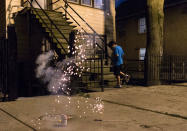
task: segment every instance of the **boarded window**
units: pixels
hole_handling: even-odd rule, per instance
[[[104,9],[104,0],[94,0],[94,6],[95,8]]]
[[[146,21],[145,17],[141,18],[139,20],[139,33],[146,33]]]

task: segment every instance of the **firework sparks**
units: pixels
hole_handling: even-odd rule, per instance
[[[86,60],[88,55],[90,52],[87,48],[93,45],[93,44],[89,37],[84,35],[83,36],[82,30],[79,30],[77,33],[75,41],[74,39],[75,45],[75,50],[71,53],[75,56],[66,59],[57,63],[55,67],[50,66],[50,62],[53,60],[54,56],[55,53],[52,51],[47,52],[40,55],[36,61],[36,63],[38,66],[36,70],[36,74],[37,78],[41,78],[44,82],[44,83],[48,83],[48,87],[49,91],[53,93],[58,93],[60,89],[64,94],[69,95],[71,90],[71,89],[67,87],[70,85],[71,80],[71,76],[76,76],[81,77],[84,70],[87,70],[88,72],[89,68],[83,66]]]
[[[55,67],[50,65],[51,61],[53,60],[55,56],[53,51],[50,51],[40,55],[36,61],[36,63],[38,66],[36,70],[36,77],[42,79],[44,83],[48,84],[48,90],[53,93],[56,94],[60,93],[63,94],[67,95],[67,99],[65,105],[63,102],[60,98],[61,98],[59,94],[54,101],[55,104],[59,105],[63,103],[66,110],[69,111],[70,107],[71,106],[69,105],[73,103],[70,96],[69,98],[72,89],[70,85],[72,80],[72,76],[82,77],[82,72],[91,70],[88,67],[84,66],[88,64],[86,60],[93,55],[93,50],[87,50],[88,48],[92,49],[94,45],[92,40],[87,36],[83,35],[82,30],[78,31],[74,41],[75,42],[75,46],[73,52],[72,50],[73,57],[65,59],[56,63]],[[98,113],[102,114],[104,111],[104,103],[103,103],[101,98],[97,97],[99,98],[96,98],[94,104],[91,104],[91,103],[88,98],[83,102],[83,99],[77,101],[76,109],[78,109],[82,112],[80,116],[78,117],[83,118],[89,110],[94,113]],[[40,126],[45,119],[38,119],[34,124],[36,126],[37,124],[40,130]],[[45,118],[50,119],[55,119],[54,115],[49,115],[49,113],[45,114]],[[56,123],[63,121],[64,120],[58,119],[60,120]],[[84,106],[84,109],[81,104],[81,102]],[[56,111],[54,108],[54,113],[56,113]]]

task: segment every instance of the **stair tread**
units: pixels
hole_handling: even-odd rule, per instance
[[[60,16],[49,16],[49,17],[45,15],[40,15],[40,16],[36,14],[36,16],[34,17],[41,19],[41,18],[45,20],[49,20],[50,19],[54,21],[68,21],[66,19]]]
[[[57,43],[56,42],[58,43],[59,41],[60,43],[67,43],[67,41],[65,39],[58,39],[56,40],[56,39],[53,39],[53,42]],[[58,40],[58,41],[57,41]]]
[[[43,9],[45,12],[50,13],[63,14],[62,12],[57,11],[53,10]],[[36,10],[42,12],[43,12],[42,9],[35,8],[31,10]],[[28,8],[29,8],[29,7],[28,6]]]
[[[59,26],[58,24],[57,28],[61,29],[59,30],[63,29],[67,30],[68,29],[73,29],[77,26],[67,25],[61,25]],[[50,29],[56,29],[56,28],[53,24],[52,28],[50,24]],[[43,25],[44,28],[47,28],[46,25]]]
[[[58,21],[54,21],[54,24],[58,25],[56,26],[60,26],[69,25],[73,23],[71,22],[66,22],[68,21],[64,22]],[[46,20],[45,23],[51,25],[51,24],[50,20]],[[41,19],[37,19],[40,20],[38,21],[44,24],[42,20]]]
[[[61,33],[59,32],[64,33],[69,33],[73,30],[67,29],[69,30],[65,30],[59,29],[60,30],[56,29],[50,29],[46,28],[47,33],[48,32],[52,32],[51,31],[54,33]]]
[[[60,38],[62,38],[62,36],[59,32],[59,34],[54,34],[57,39]],[[64,34],[64,35],[68,40],[69,38],[69,34]],[[53,36],[50,32],[49,35],[51,38]]]
[[[65,20],[52,20],[54,24],[59,25],[68,25],[73,23],[74,22],[70,22]],[[50,20],[51,19],[42,19],[47,23],[48,23],[52,24]],[[38,19],[42,21],[39,17]]]

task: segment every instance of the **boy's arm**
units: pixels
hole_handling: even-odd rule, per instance
[[[117,48],[115,48],[114,52],[114,56],[117,57],[119,56],[119,53]]]

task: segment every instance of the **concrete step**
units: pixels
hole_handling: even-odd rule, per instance
[[[101,68],[90,68],[90,70],[86,72],[91,73],[99,73],[100,75],[101,71]],[[110,72],[110,68],[103,68],[103,74],[109,75],[107,74],[112,74],[112,72]]]
[[[100,73],[96,73],[95,71],[95,73],[89,72],[83,72],[82,77],[83,79],[96,80],[100,80],[101,78],[101,74]],[[111,72],[107,73],[106,72],[103,76],[104,81],[105,80],[110,80],[111,81],[115,80],[115,75]]]
[[[87,68],[87,66],[96,67],[101,67],[101,60],[94,60],[96,61],[91,60],[87,60],[82,64],[85,65]],[[104,61],[103,63],[103,67],[106,68],[110,68],[110,65],[104,65]],[[104,58],[104,60],[105,60],[105,59]]]
[[[83,77],[82,81],[83,79],[83,83],[87,84],[88,87],[101,87],[101,82],[100,84],[101,76],[102,75],[92,75],[92,79],[91,80],[91,75],[87,74],[83,74],[82,79]],[[115,75],[112,73],[108,74],[104,74],[103,78],[104,80],[104,86],[107,87],[112,87],[116,86],[117,83]]]
[[[92,81],[88,81],[90,82],[84,81],[82,83],[86,84],[87,87],[96,88],[101,88],[101,82],[99,81],[94,81],[96,82]],[[105,88],[110,87],[114,87],[116,85],[116,81],[110,81],[104,80],[104,86]]]
[[[103,76],[104,80],[115,81],[116,81],[116,78],[114,74],[112,73],[108,74]]]

